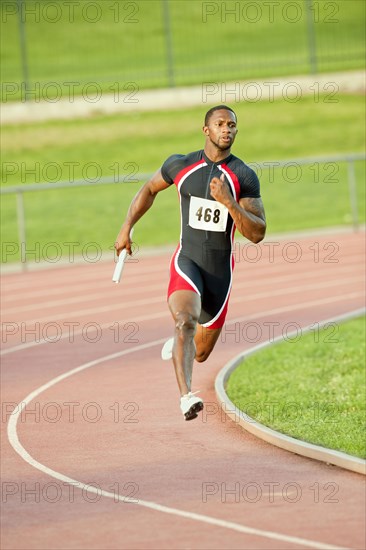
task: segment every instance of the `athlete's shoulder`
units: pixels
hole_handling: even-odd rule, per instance
[[[245,176],[246,175],[251,175],[254,171],[252,168],[241,159],[232,154],[231,154],[228,160],[227,164],[230,169],[234,172],[239,172],[239,175]]]
[[[202,159],[202,151],[196,151],[185,155],[181,154],[174,154],[169,157],[163,164],[161,168],[161,172],[165,181],[170,184],[172,184],[177,174],[182,170],[194,164]]]
[[[227,163],[227,165],[230,169],[237,177],[240,185],[241,191],[240,198],[245,197],[249,197],[260,198],[260,185],[258,177],[255,171],[247,164],[243,160],[239,158],[232,154]]]

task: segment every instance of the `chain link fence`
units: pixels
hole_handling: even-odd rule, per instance
[[[2,0],[0,4],[1,13],[2,73],[2,101],[50,98],[80,93],[89,85],[114,93],[125,86],[134,83],[139,89],[158,88],[200,84],[204,81],[230,80],[336,71],[363,68],[365,56],[365,3],[360,0],[266,0],[223,1],[171,0],[52,0]]]

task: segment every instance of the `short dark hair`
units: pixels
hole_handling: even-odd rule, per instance
[[[225,105],[220,105],[212,107],[209,111],[208,110],[205,116],[204,125],[207,126],[209,122],[209,120],[214,112],[218,110],[222,110],[222,109],[230,111],[234,114],[236,119],[237,119],[237,116],[235,112],[229,107]]]

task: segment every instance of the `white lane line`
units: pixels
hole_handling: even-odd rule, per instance
[[[270,531],[258,529],[213,517],[186,511],[149,501],[133,499],[128,496],[112,493],[74,479],[52,469],[39,462],[30,455],[20,442],[17,431],[17,422],[22,412],[37,396],[63,380],[101,363],[113,360],[122,356],[163,344],[166,339],[159,339],[133,348],[108,355],[82,365],[52,379],[32,392],[22,400],[10,416],[7,429],[8,438],[11,445],[21,458],[35,468],[48,475],[63,482],[83,490],[127,503],[138,505],[159,512],[177,516],[215,526],[233,530],[242,533],[298,545],[321,550],[349,550],[344,548],[320,542]]]
[[[351,285],[357,282],[364,282],[364,275],[357,277],[351,277],[346,279],[330,281],[325,281],[314,284],[302,285],[298,285],[290,287],[282,288],[276,290],[272,289],[265,291],[250,294],[244,297],[246,302],[269,297],[285,295],[292,293],[302,293],[306,291],[320,290],[326,288],[339,286],[343,284],[347,284]],[[81,315],[96,314],[121,309],[121,302],[116,304],[112,304],[105,306],[67,312],[56,315],[44,317],[40,317],[33,319],[26,319],[22,322],[29,324],[36,323],[51,322]],[[153,298],[127,301],[123,302],[123,307],[131,307],[136,308],[139,306],[146,307],[147,305],[160,303],[162,299],[161,295]],[[248,282],[235,284],[235,294],[239,290],[248,288]],[[241,297],[231,299],[229,303],[235,303],[243,301]],[[0,328],[0,332],[7,326],[3,321]],[[104,299],[101,295],[100,299]],[[7,315],[10,315],[8,310]]]
[[[284,256],[283,259],[270,261],[270,258],[261,258],[256,261],[239,257],[235,250],[233,254],[236,259],[235,268],[235,272],[241,270],[241,267],[244,263],[251,271],[251,275],[256,277],[258,273],[262,273],[264,268],[268,274],[276,273],[282,270],[290,264],[292,269],[297,272],[303,267],[304,263],[307,265],[314,263],[319,268],[329,269],[335,266],[338,269],[342,263],[348,265],[355,260],[357,260],[356,266],[362,264],[362,252],[346,256],[346,255],[336,258],[337,262],[333,262],[330,256],[328,261],[320,255],[317,260],[312,253],[312,259],[309,261],[304,253],[298,262],[289,262]],[[89,272],[85,269],[83,275],[84,284],[81,287],[80,283],[75,281],[74,275],[70,272],[60,275],[63,280],[71,276],[74,277],[66,285],[74,292],[88,288],[95,288],[95,285],[100,285],[103,281],[106,275],[104,270],[93,270],[93,263]],[[126,279],[131,279],[144,286],[151,280],[151,274],[161,274],[167,277],[169,276],[169,257],[166,259],[167,263],[162,268],[161,261],[165,257],[160,257],[158,265],[149,266],[148,272],[139,270],[135,272],[130,271],[126,272]],[[23,282],[8,281],[2,275],[2,292],[7,293],[24,290],[32,298],[33,292],[47,294],[43,289],[44,285],[41,283],[40,290],[36,290],[32,284],[32,290],[27,279]],[[57,295],[57,290],[49,290]],[[39,276],[39,272],[33,272],[38,274],[37,283]],[[53,271],[53,278],[56,276]],[[71,270],[73,266],[68,266]],[[114,265],[112,261],[112,270]],[[46,273],[42,271],[43,276]]]
[[[63,339],[70,338],[70,334],[68,330],[65,330],[63,334],[54,342],[48,341],[43,337],[37,340],[17,345],[17,346],[7,348],[0,351],[0,356],[19,351],[43,344],[48,343],[52,345]],[[137,323],[140,322],[164,318],[170,318],[168,309],[167,308],[163,311],[134,318],[131,322]],[[120,324],[126,323],[126,319],[116,321],[112,321],[102,324],[98,324],[98,328],[91,326],[90,329],[90,334],[95,330],[103,330],[107,329],[112,330],[112,325],[117,323]],[[72,339],[69,343],[74,343],[74,337],[82,335],[84,332],[84,328],[72,331]]]
[[[124,301],[120,298],[116,304],[112,304],[105,306],[101,307],[97,307],[79,310],[68,312],[67,311],[61,314],[45,317],[41,317],[33,319],[29,319],[22,321],[28,324],[34,323],[53,322],[53,321],[69,319],[71,317],[76,317],[80,315],[97,314],[116,310],[120,310],[126,307],[134,308],[139,306],[148,306],[146,305],[161,303],[163,297],[160,296],[156,297],[142,300]]]
[[[70,288],[66,297],[56,300],[50,300],[50,292],[35,293],[30,295],[28,299],[38,297],[47,296],[48,300],[43,302],[39,301],[25,306],[24,305],[11,307],[11,302],[17,302],[27,299],[23,294],[20,298],[19,295],[2,299],[3,307],[3,314],[8,315],[14,313],[23,312],[40,309],[50,308],[61,305],[74,304],[85,301],[96,300],[105,300],[108,294],[111,298],[115,295],[110,294],[106,288],[102,287],[98,292],[85,295],[85,292],[90,289],[83,287],[72,289],[72,293],[83,290],[84,294],[69,298]],[[138,285],[134,282],[134,289],[129,288],[129,298],[136,294],[139,296],[157,291],[165,291],[166,286],[163,281],[157,284],[145,285],[142,290],[138,289]],[[325,276],[329,276],[329,269],[322,271],[318,270],[308,271],[301,275],[301,280],[308,279],[319,279]],[[294,280],[298,281],[299,275],[297,274],[285,275],[270,278],[271,285]],[[353,277],[357,276],[357,271],[355,274],[355,266],[345,266],[337,269],[337,277],[346,273],[351,272]],[[242,283],[238,282],[234,288],[247,288],[247,283]],[[360,280],[364,281],[365,277],[360,267]],[[262,284],[262,282],[254,281],[251,286],[253,291],[253,284]],[[347,279],[339,279],[341,283]],[[96,290],[94,286],[89,290]],[[266,272],[266,278],[270,274]],[[8,302],[9,307],[5,303]]]
[[[43,288],[43,283],[38,281],[41,276],[52,277],[53,282],[57,278],[63,281],[67,279],[70,286],[77,284],[75,280],[80,281],[81,275],[79,272],[76,276],[73,270],[74,266],[69,264],[53,269],[47,269],[36,271],[28,271],[25,279],[23,273],[15,273],[7,275],[1,275],[4,290],[8,291],[29,290],[29,276],[33,279],[34,286],[39,284],[39,288]],[[83,271],[82,277],[85,283],[99,283],[106,278],[110,281],[109,273],[115,264],[112,260],[108,265],[98,266],[94,262],[89,262],[83,265],[79,265],[80,271]],[[143,272],[139,271],[138,277],[141,284],[151,279],[151,273],[158,273],[162,271],[160,260],[159,262],[148,266],[148,272]],[[18,276],[19,281],[8,281],[6,277],[10,278]],[[136,259],[137,262],[129,261],[127,265],[138,265],[140,261]],[[168,257],[165,271],[169,273],[168,265],[169,263],[169,257]],[[130,275],[134,277],[135,273]]]
[[[315,284],[301,285],[290,287],[282,288],[275,290],[273,288],[269,291],[264,291],[249,295],[245,300],[256,300],[261,298],[265,298],[273,296],[280,296],[283,294],[301,293],[305,291],[311,291],[320,290],[325,288],[334,287],[344,284],[348,284],[350,287],[353,283],[366,281],[364,275],[363,275],[359,277],[352,277],[345,279],[330,281],[325,281],[320,283]],[[243,283],[243,284],[236,285],[236,289],[248,288],[248,284]],[[235,303],[237,300],[234,299]]]
[[[339,302],[364,296],[364,292],[354,292],[336,297],[330,297],[319,300],[309,301],[300,304],[298,303],[288,306],[284,306],[264,311],[259,311],[249,315],[239,317],[226,321],[225,326],[240,322],[256,319],[262,319],[269,316],[315,307],[326,304]],[[43,338],[4,349],[0,350],[0,356],[5,355],[47,343],[52,345],[58,342],[49,342],[47,339]],[[153,314],[134,317],[132,321],[136,323],[167,317],[168,313],[167,309],[162,312],[157,312]],[[120,320],[98,325],[99,330],[110,329],[113,323],[125,323],[126,319]],[[247,298],[240,299],[232,299],[231,303],[247,302]],[[73,331],[73,336],[78,336],[83,333],[83,329]],[[70,336],[67,330],[57,341],[67,338]],[[90,328],[92,332],[93,327]]]
[[[339,302],[365,296],[365,292],[363,291],[361,292],[355,292],[336,297],[332,296],[319,300],[308,301],[304,303],[296,304],[272,309],[262,313],[263,314],[258,313],[247,316],[238,317],[230,322],[241,322],[255,318],[261,317],[264,315],[270,315],[281,314],[285,312],[296,311],[298,308],[301,312],[303,309],[307,309],[331,303]]]
[[[97,301],[105,302],[108,294],[102,291],[105,289],[97,293],[89,294],[85,294],[81,296],[77,296],[72,298],[66,298],[57,300],[42,302],[35,302],[32,304],[25,306],[20,306],[7,309],[3,308],[4,315],[7,315],[40,309],[45,310],[43,309],[58,307],[56,306],[72,305],[84,302]],[[161,284],[157,285],[152,285],[149,290],[156,291],[165,292],[165,286]],[[147,302],[148,298],[144,300],[138,300],[128,302],[124,301],[123,304],[129,304],[133,303],[138,305],[142,305]],[[141,296],[143,294],[140,290],[137,295]],[[155,301],[162,298],[158,298],[152,299]],[[111,294],[109,298],[115,298]],[[132,293],[129,292],[130,297]]]
[[[62,288],[57,289],[51,288],[36,292],[25,292],[21,293],[18,291],[12,295],[9,291],[1,298],[2,302],[10,305],[15,303],[14,307],[16,307],[16,303],[37,298],[45,298],[48,300],[41,303],[46,305],[51,302],[48,301],[55,296],[60,299],[63,295],[66,300],[71,295],[77,295],[82,300],[81,294],[88,292],[97,293],[95,295],[99,297],[105,293],[115,297],[115,290],[113,287],[107,286],[104,281],[98,280],[96,283],[88,285],[67,285]],[[134,288],[129,288],[129,294],[146,294],[150,291],[154,291],[166,285],[162,275],[153,284],[151,283],[152,277],[145,283],[141,283],[134,278]],[[351,266],[347,269],[353,272],[356,271]],[[166,276],[166,281],[169,279]]]
[[[98,292],[100,297],[101,292],[108,292],[112,295],[115,295],[115,288],[110,284],[111,278],[106,278],[104,273],[98,277],[94,276],[93,280],[89,282],[85,281],[81,284],[74,280],[70,280],[60,288],[54,285],[46,289],[44,284],[42,289],[37,291],[30,287],[28,282],[26,287],[18,289],[7,288],[3,283],[1,291],[2,300],[9,303],[44,297],[48,298],[56,296],[58,298],[63,295],[76,295],[87,292]],[[164,285],[164,279],[168,282],[169,275],[168,266],[164,271],[160,265],[157,273],[152,278],[152,272],[145,276],[129,272],[125,272],[125,278],[129,283],[133,282],[135,289],[128,289],[132,292],[141,294],[151,290],[155,290],[155,287]]]

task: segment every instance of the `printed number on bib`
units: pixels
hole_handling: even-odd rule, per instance
[[[195,229],[210,231],[224,232],[226,229],[228,214],[228,209],[222,204],[216,201],[204,199],[202,198],[191,196],[189,210],[189,226]]]

